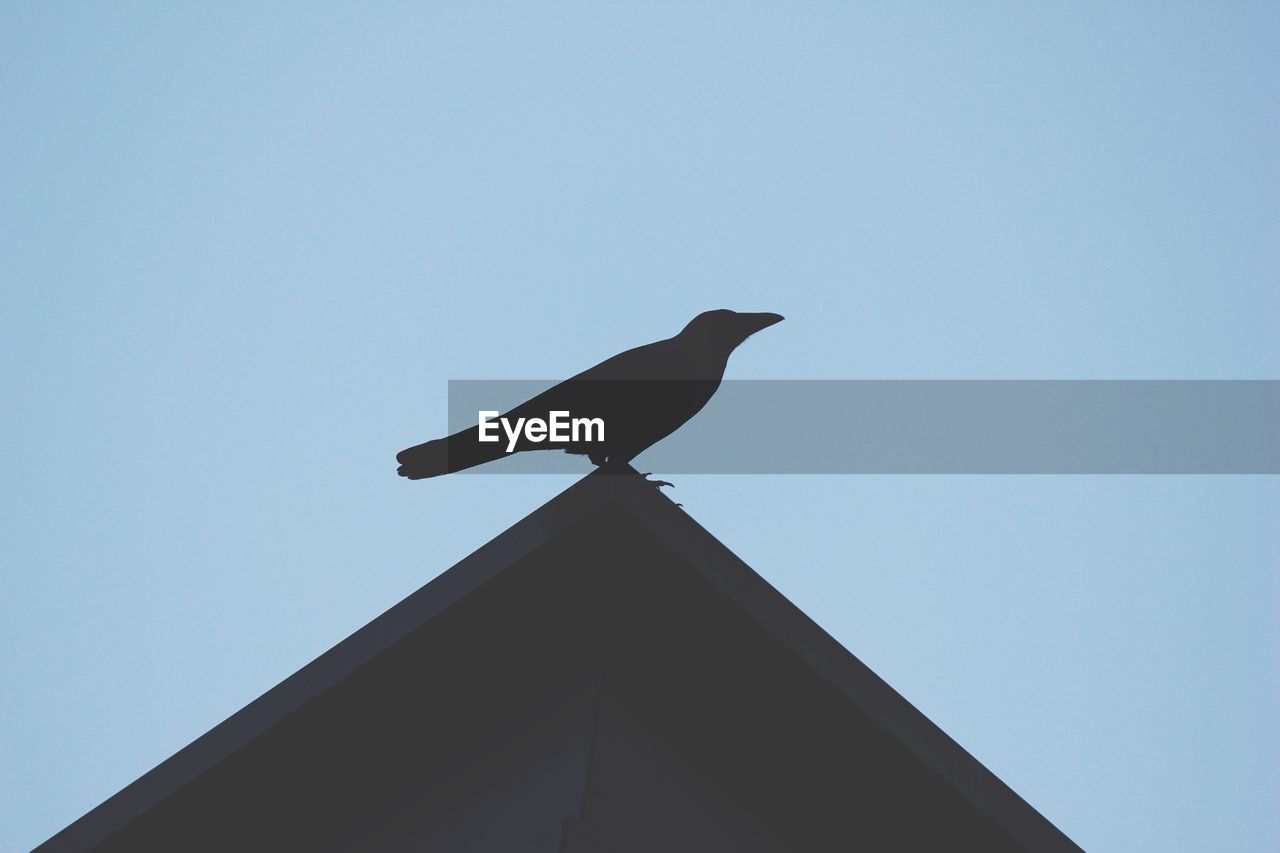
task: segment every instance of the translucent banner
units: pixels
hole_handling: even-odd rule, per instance
[[[495,420],[484,429],[489,463],[465,469],[471,473],[584,473],[592,467],[590,456],[621,458],[663,431],[671,431],[634,459],[638,469],[675,474],[1280,474],[1280,381],[1120,380],[1115,381],[735,380],[712,382],[638,380],[583,383],[554,391],[536,405],[516,408],[559,383],[548,380],[454,380],[449,383],[449,433],[468,431],[458,442],[478,441],[481,417]],[[525,419],[519,425],[497,421],[514,410]],[[706,405],[678,428],[672,427],[710,395]]]

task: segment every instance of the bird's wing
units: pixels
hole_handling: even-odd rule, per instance
[[[608,427],[609,439],[531,442],[526,436],[517,442],[515,450],[558,449],[595,456],[622,452],[626,459],[673,431],[704,405],[720,380],[690,382],[689,353],[674,339],[667,339],[622,352],[566,380],[514,407],[502,416],[507,421],[536,418],[548,420],[551,412],[566,412],[570,418],[601,419]],[[481,443],[477,426],[451,436],[406,449],[397,456],[402,477],[419,478],[435,476],[490,461],[506,454],[501,442]]]

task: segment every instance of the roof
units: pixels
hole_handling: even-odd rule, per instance
[[[892,767],[903,797],[929,797],[1008,842],[1009,849],[1077,850],[1066,836],[658,490],[630,470],[622,473],[593,472],[76,821],[38,848],[44,852],[111,848],[147,815],[168,812],[190,816],[199,791],[223,790],[204,780],[264,778],[265,755],[287,756],[294,773],[320,751],[337,750],[324,766],[343,765],[345,776],[387,776],[379,797],[415,778],[408,769],[383,772],[375,757],[407,749],[425,750],[426,730],[465,729],[482,707],[517,707],[550,684],[568,685],[574,664],[609,657],[608,676],[629,697],[643,697],[655,714],[710,744],[724,741],[714,760],[733,763],[746,792],[780,802],[809,791],[787,807],[790,820],[825,821],[815,787],[841,784],[837,764],[876,760],[880,778]],[[348,734],[359,731],[359,749],[334,743]],[[409,695],[407,673],[430,673]],[[803,756],[830,755],[831,767],[808,772],[820,759]],[[842,730],[871,731],[845,743]],[[479,672],[487,678],[484,687],[466,687]],[[861,783],[860,796],[883,796]],[[359,695],[380,697],[362,704],[349,698]],[[343,804],[360,798],[347,791]]]

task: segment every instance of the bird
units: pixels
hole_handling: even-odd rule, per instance
[[[511,452],[559,450],[586,456],[596,466],[623,466],[687,422],[709,402],[721,383],[730,354],[751,335],[784,319],[780,314],[719,309],[698,314],[675,336],[621,352],[537,395],[498,418],[516,424],[520,418],[549,420],[552,412],[570,413],[574,418],[601,419],[603,440],[587,440],[588,435],[576,434],[577,440],[532,440],[526,432],[514,440],[481,441],[480,424],[446,437],[409,447],[397,453],[398,474],[413,481],[460,471],[501,458]],[[502,434],[494,423],[489,435]]]

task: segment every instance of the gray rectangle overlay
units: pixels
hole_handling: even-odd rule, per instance
[[[1278,474],[1280,463],[1280,380],[726,380],[700,414],[638,457],[635,466],[664,474]],[[481,409],[504,412],[557,383],[537,380],[451,380],[448,387],[450,433],[475,426]],[[519,453],[470,470],[476,473],[584,473],[592,467],[584,457],[553,451]]]

